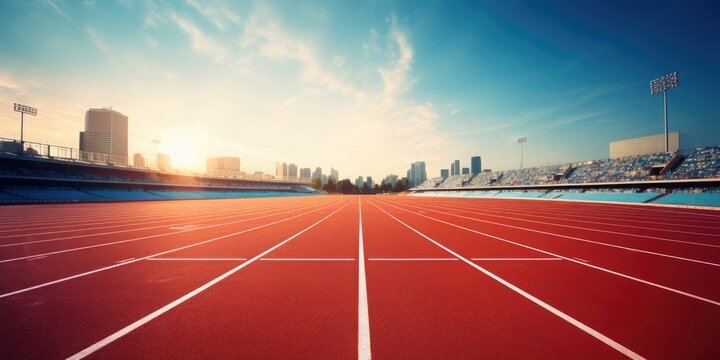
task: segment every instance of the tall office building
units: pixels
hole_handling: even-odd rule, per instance
[[[104,161],[111,163],[127,165],[128,161],[128,117],[117,111],[110,109],[89,109],[85,115],[85,131],[80,133],[81,148],[84,152],[97,154],[83,154],[83,157],[89,160]]]
[[[443,178],[447,178],[449,175],[449,170],[447,169],[441,169],[440,176]]]
[[[311,176],[311,169],[309,168],[301,168],[300,171],[300,179],[304,181],[309,180],[310,180]]]
[[[397,182],[398,178],[398,175],[390,174],[391,175],[387,175],[384,179],[385,184],[388,184],[393,185]]]
[[[363,186],[364,181],[362,176],[358,176],[358,177],[355,181],[355,186],[359,187],[357,188],[362,188]]]
[[[481,156],[473,156],[475,157],[471,157],[471,173],[476,174],[478,174],[482,172],[481,160]]]
[[[333,180],[334,183],[337,183],[339,180],[339,172],[333,167],[331,167],[330,174],[329,178]]]
[[[462,175],[465,175],[470,173],[470,168],[464,167],[462,169]]]
[[[412,163],[410,168],[407,173],[408,173],[408,186],[411,188],[421,184],[427,180],[427,175],[424,161],[417,161]]]
[[[461,175],[460,168],[460,162],[459,160],[455,160],[451,165],[451,175]]]
[[[366,181],[368,185],[368,187],[372,188],[374,185],[374,184],[373,180],[371,176],[367,176],[366,179]]]
[[[240,157],[214,157],[206,159],[206,173],[210,175],[223,176],[241,176],[240,163]]]
[[[287,180],[288,174],[288,168],[287,163],[282,162],[284,163],[277,163],[276,166],[276,179],[283,180]]]
[[[321,181],[323,185],[327,184],[328,182],[328,176],[323,174],[321,178]]]
[[[298,180],[298,168],[296,164],[291,163],[291,164],[288,165],[288,172],[289,180],[293,180],[294,181]]]
[[[317,167],[313,173],[312,176],[312,178],[315,178],[322,179],[322,169],[319,167]]]

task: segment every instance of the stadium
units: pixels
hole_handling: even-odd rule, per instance
[[[183,2],[71,3],[49,0],[35,4],[0,4],[0,29],[18,32],[22,23],[2,14],[14,13],[38,27],[20,38],[49,40],[38,44],[42,52],[15,49],[0,57],[0,344],[3,359],[720,359],[720,146],[714,118],[720,110],[708,96],[718,93],[694,69],[703,68],[713,80],[716,54],[706,55],[701,27],[714,21],[713,12],[677,4],[652,11],[641,5],[575,5],[426,3],[318,5],[314,2],[253,4]],[[654,23],[673,14],[686,26],[681,41],[669,36],[673,49],[691,39],[688,58],[671,57],[684,72],[648,69],[633,62],[643,58],[622,46],[647,42],[642,24],[630,25],[626,16]],[[415,63],[438,90],[435,103],[407,100],[416,94]],[[553,72],[543,95],[522,92],[548,67],[547,58],[568,80],[556,80]],[[617,76],[624,84],[576,86],[573,78],[595,71],[587,80]],[[496,63],[471,53],[496,40],[501,48]],[[532,106],[507,118],[485,114],[492,105],[507,113],[534,101],[558,103]],[[63,70],[46,84],[40,82],[41,66]],[[466,70],[476,62],[490,69],[505,69],[499,81],[483,70]],[[92,61],[66,60],[64,51],[90,56],[87,47],[97,53]],[[573,42],[572,63],[556,53],[563,42]],[[354,59],[336,44],[340,38],[358,48]],[[577,71],[598,63],[594,51],[607,55],[609,66]],[[91,105],[112,98],[129,110]],[[510,72],[537,62],[519,81]],[[477,86],[488,78],[496,81],[490,91]]]

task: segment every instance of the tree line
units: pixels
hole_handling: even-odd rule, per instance
[[[362,187],[358,187],[349,179],[345,179],[341,180],[336,183],[331,179],[328,180],[328,183],[323,185],[321,180],[318,178],[313,178],[311,181],[311,187],[317,190],[323,190],[329,193],[354,194],[367,194],[390,193],[399,193],[407,190],[407,179],[405,178],[397,180],[394,184],[386,183],[383,179],[380,184],[376,184],[372,187],[368,186],[367,182],[364,182]]]

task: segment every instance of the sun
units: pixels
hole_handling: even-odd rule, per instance
[[[172,167],[174,169],[190,171],[202,171],[204,162],[200,154],[201,148],[195,136],[188,133],[174,133],[162,142],[157,152],[170,154]]]

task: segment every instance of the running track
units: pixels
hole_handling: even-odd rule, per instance
[[[123,358],[310,358],[343,359],[583,358],[720,359],[720,211],[590,203],[497,199],[463,199],[395,196],[321,196],[315,197],[15,206],[0,207],[0,359]]]

